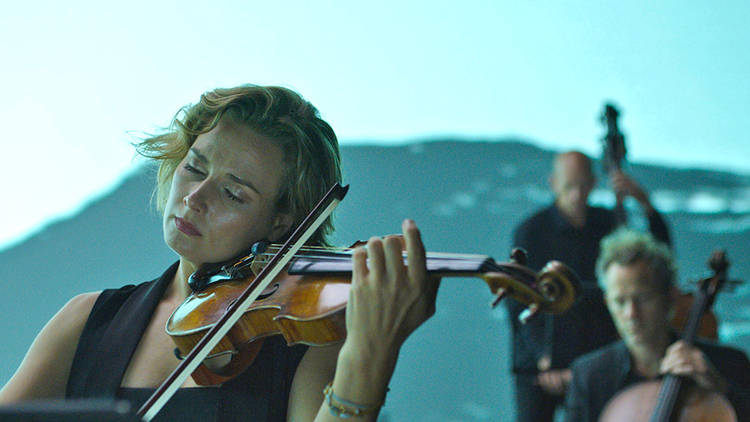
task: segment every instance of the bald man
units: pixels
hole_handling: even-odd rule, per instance
[[[557,407],[562,405],[566,387],[570,379],[569,365],[577,357],[616,339],[616,331],[603,301],[601,290],[596,286],[595,265],[599,252],[599,242],[617,227],[615,214],[610,210],[588,205],[588,198],[596,182],[590,158],[578,151],[569,151],[555,156],[549,181],[554,196],[554,203],[540,210],[527,219],[516,229],[512,246],[524,248],[528,254],[528,266],[539,271],[548,260],[556,259],[565,263],[575,270],[581,280],[583,289],[581,299],[565,314],[558,316],[541,316],[521,325],[518,318],[524,307],[512,301],[507,302],[513,335],[513,371],[515,375],[517,421],[521,422],[532,421],[537,422],[552,421]],[[668,229],[663,219],[652,205],[646,191],[625,173],[618,171],[610,174],[610,181],[618,198],[632,197],[637,201],[648,219],[651,233],[660,241],[670,244]]]

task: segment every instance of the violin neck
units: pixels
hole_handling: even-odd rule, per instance
[[[427,255],[426,265],[428,273],[438,276],[472,276],[485,273],[492,270],[495,264],[493,259],[483,255],[431,253]],[[307,257],[301,256],[294,259],[287,270],[290,275],[311,275],[315,274],[338,275],[344,276],[352,274],[352,260],[350,254],[332,254]],[[405,255],[403,261],[407,264]]]

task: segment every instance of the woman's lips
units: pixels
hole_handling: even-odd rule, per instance
[[[202,235],[194,225],[183,219],[175,216],[175,223],[178,230],[190,236],[200,236]]]

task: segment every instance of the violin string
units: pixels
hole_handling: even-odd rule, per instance
[[[356,247],[331,247],[323,246],[307,245],[309,246],[304,246],[299,250],[302,251],[352,251],[356,249]],[[478,254],[461,254],[457,253],[437,252],[427,252],[428,256],[434,255],[435,256],[460,257],[460,258],[467,257],[484,257],[484,255]],[[271,249],[277,248],[281,245],[275,244],[270,244],[267,246]]]
[[[490,261],[485,264],[486,266],[487,264],[488,269],[493,272],[500,272],[502,269],[502,267],[494,261]]]
[[[353,252],[356,248],[346,247],[305,246],[300,249],[300,256],[315,258],[316,257],[337,257],[346,258],[350,257]],[[463,254],[439,252],[427,252],[425,256],[429,259],[462,260],[476,260],[481,261],[487,259],[487,256],[476,254]],[[273,249],[278,249],[278,244],[270,244],[268,250],[255,256],[272,256],[276,253]],[[314,252],[321,252],[321,255],[315,255]],[[407,256],[406,251],[402,255]]]
[[[314,259],[332,261],[351,261],[354,248],[309,248],[301,254],[297,253],[297,257],[302,258]],[[479,255],[461,254],[431,253],[427,253],[425,258],[429,261],[462,262],[468,262],[481,263],[488,259],[486,256]],[[275,255],[274,251],[257,254],[256,257],[271,257]],[[402,256],[406,258],[408,254],[404,253]],[[495,270],[500,267],[494,266]]]

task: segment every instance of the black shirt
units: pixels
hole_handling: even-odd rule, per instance
[[[552,204],[534,214],[519,225],[514,234],[513,245],[524,248],[528,253],[528,266],[535,270],[539,270],[549,261],[555,259],[561,261],[576,271],[583,284],[596,284],[595,264],[599,254],[599,242],[616,228],[615,214],[610,210],[598,207],[588,207],[586,221],[582,228],[576,228],[562,215],[556,206]],[[654,238],[669,245],[670,237],[666,224],[659,213],[655,211],[648,216],[649,229]]]
[[[628,349],[622,341],[617,341],[603,348],[580,357],[572,365],[573,377],[568,389],[565,405],[566,409],[566,422],[596,422],[608,401],[621,390],[645,379],[634,372],[631,367],[631,361]],[[735,349],[706,342],[696,341],[695,346],[702,350],[706,357],[729,384],[727,397],[737,413],[738,420],[747,422],[750,418],[750,362],[744,353]]]
[[[538,364],[541,356],[549,356],[552,369],[567,368],[576,357],[609,343],[617,338],[616,331],[604,303],[602,294],[596,282],[595,264],[599,254],[599,242],[617,227],[613,211],[597,207],[588,207],[586,222],[580,229],[571,225],[553,203],[526,219],[514,232],[513,246],[525,249],[528,254],[528,266],[538,272],[548,261],[555,259],[564,263],[574,270],[581,280],[582,290],[579,300],[564,314],[555,316],[539,315],[524,325],[518,322],[518,316],[526,306],[514,301],[507,301],[513,336],[513,370],[517,373],[536,373],[539,369]],[[668,244],[670,240],[666,224],[658,212],[654,211],[648,217],[650,231],[656,239]]]
[[[154,389],[120,387],[123,375],[150,319],[177,267],[177,262],[158,279],[137,285],[131,285],[116,289],[104,290],[97,299],[81,335],[70,373],[66,393],[67,399],[96,398],[116,398],[130,401],[136,410],[153,393]],[[246,421],[285,422],[288,400],[292,381],[298,365],[307,348],[303,346],[288,347],[281,336],[272,336],[265,339],[260,352],[251,365],[241,374],[220,386],[180,388],[153,420],[158,421]]]

